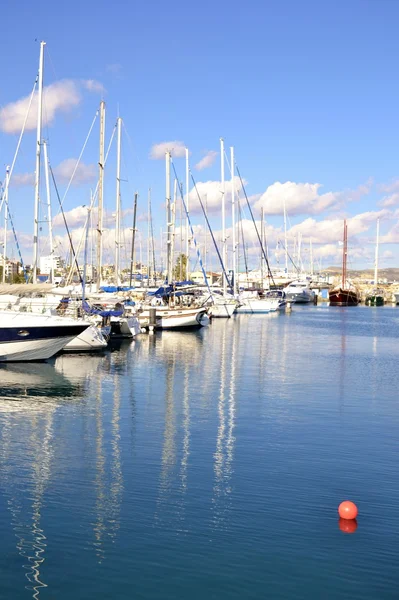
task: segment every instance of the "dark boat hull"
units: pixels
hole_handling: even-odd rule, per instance
[[[371,295],[373,296],[368,296],[365,301],[365,304],[369,306],[383,306],[384,304],[384,299],[382,296],[378,295]]]
[[[347,290],[340,288],[340,289],[329,291],[329,300],[330,306],[356,306],[359,304],[360,300],[359,294],[353,290]]]

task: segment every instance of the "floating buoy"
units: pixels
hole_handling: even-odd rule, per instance
[[[339,515],[342,519],[349,520],[353,520],[357,518],[358,512],[357,506],[352,502],[350,501],[344,501],[339,505],[338,510]]]
[[[339,529],[343,532],[347,534],[354,534],[358,526],[357,521],[356,519],[351,519],[351,520],[344,518],[340,518],[339,521]]]

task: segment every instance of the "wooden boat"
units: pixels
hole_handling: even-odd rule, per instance
[[[329,300],[330,306],[357,306],[360,301],[360,292],[354,285],[347,281],[347,224],[345,219],[344,224],[343,258],[342,280],[340,285],[336,286],[329,291]]]

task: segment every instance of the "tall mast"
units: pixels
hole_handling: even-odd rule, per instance
[[[116,184],[116,216],[115,239],[115,271],[116,285],[118,285],[120,280],[120,220],[120,182],[121,160],[121,129],[122,119],[118,116],[117,123],[117,161]]]
[[[148,223],[147,232],[147,287],[149,287],[150,283],[150,244],[151,229],[150,216],[150,206],[151,190],[149,187],[148,191],[147,212]]]
[[[167,232],[166,257],[166,262],[167,276],[166,281],[168,284],[172,282],[171,263],[171,193],[170,170],[170,163],[171,155],[168,150],[165,155],[166,163],[166,210]]]
[[[43,141],[44,158],[45,168],[46,193],[47,197],[48,221],[49,234],[50,256],[50,283],[54,283],[54,252],[53,243],[52,224],[51,201],[49,170],[48,158],[47,149],[47,145],[46,141]]]
[[[131,287],[132,283],[134,264],[135,239],[136,223],[137,205],[138,193],[136,192],[134,196],[133,222],[132,236],[131,255],[130,270],[130,274],[129,287]]]
[[[284,220],[284,235],[285,255],[285,271],[287,275],[288,273],[288,258],[287,237],[287,230],[286,213],[286,209],[285,198],[283,198],[283,202]]]
[[[176,215],[177,193],[177,185],[178,183],[176,177],[174,180],[174,185],[173,202],[171,208],[171,213],[172,217],[171,222],[171,245],[170,260],[171,264],[170,267],[170,271],[173,275],[174,256],[175,252],[175,229]],[[172,274],[172,280],[174,279]],[[177,275],[176,278],[177,280]]]
[[[34,216],[34,228],[33,251],[33,283],[37,283],[38,242],[38,228],[39,212],[40,190],[40,170],[41,148],[42,124],[43,87],[44,48],[46,44],[43,40],[40,44],[40,53],[38,79],[38,103],[37,126],[36,149],[35,185]]]
[[[103,201],[104,179],[105,132],[105,102],[101,100],[100,107],[100,138],[99,161],[99,175],[98,198],[98,220],[97,235],[98,233],[97,242],[97,289],[99,290],[101,285],[102,275],[103,234]]]
[[[342,280],[342,285],[343,289],[345,287],[346,277],[347,255],[347,227],[346,220],[344,220],[344,234],[343,255],[343,259]]]
[[[189,152],[188,148],[185,149],[186,169],[186,209],[187,213],[186,218],[186,279],[189,280],[189,223],[188,219],[189,211]]]
[[[8,215],[8,195],[10,167],[8,165],[6,168],[5,193],[4,191],[4,231],[3,254],[3,267],[2,282],[5,283],[6,269],[6,263],[7,241],[7,237]]]
[[[314,268],[313,261],[313,252],[312,243],[312,239],[311,237],[309,241],[310,243],[310,274],[313,278],[313,272]]]
[[[374,281],[374,285],[377,286],[378,284],[378,268],[379,248],[379,224],[380,220],[381,219],[377,218],[377,226],[376,239],[375,260]]]
[[[263,209],[263,205],[261,208],[261,243],[263,246],[264,238],[264,226]],[[261,286],[263,290],[263,256],[262,247],[261,250],[261,254],[260,258],[261,262]]]
[[[183,224],[183,185],[181,182],[180,189],[180,262],[179,260],[180,266],[180,272],[179,277],[180,281],[183,281],[183,228],[182,230]]]
[[[236,229],[235,220],[236,222],[235,213],[235,197],[234,174],[235,169],[234,164],[234,147],[230,147],[231,178],[231,192],[232,214],[232,234],[233,256],[232,267],[233,289],[233,294],[235,293],[236,287],[236,275],[237,271],[236,266]]]
[[[222,203],[222,258],[223,266],[224,272],[227,268],[226,261],[226,247],[225,224],[225,180],[224,147],[224,139],[220,138],[221,167],[221,181]],[[222,274],[223,284],[223,290],[226,294],[227,285],[226,278],[223,272]]]

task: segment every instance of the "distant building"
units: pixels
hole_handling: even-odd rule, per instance
[[[20,264],[18,261],[12,260],[6,260],[5,270],[5,274],[6,280],[12,280],[13,277],[18,275],[19,274]]]
[[[57,270],[61,269],[63,265],[62,260],[60,256],[45,256],[40,258],[39,262],[40,270],[40,274],[50,274],[51,270]]]

